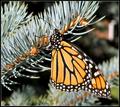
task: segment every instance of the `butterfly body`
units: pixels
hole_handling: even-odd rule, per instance
[[[63,91],[67,91],[67,92],[83,90],[91,92],[99,96],[101,96],[106,97],[110,95],[110,89],[108,84],[104,78],[102,73],[101,72],[98,68],[96,64],[82,51],[76,47],[76,46],[71,43],[66,42],[63,38],[63,34],[61,34],[59,30],[55,29],[53,35],[52,34],[50,40],[52,48],[52,49],[51,74],[51,81],[55,88]]]
[[[81,89],[81,85],[83,84],[87,84],[87,80],[89,83],[89,81],[91,74],[86,71],[89,71],[89,66],[88,68],[87,64],[85,60],[82,61],[82,60],[84,57],[84,56],[79,54],[78,50],[76,50],[74,46],[72,46],[68,43],[64,41],[63,42],[63,37],[61,33],[60,34],[59,30],[55,29],[54,33],[53,34],[50,39],[50,40],[52,47],[52,58],[55,58],[52,61],[51,65],[53,64],[55,65],[51,67],[53,71],[52,73],[51,71],[52,82],[53,82],[55,87],[58,89],[60,89],[64,91],[79,91]],[[75,70],[79,71],[78,70],[78,69],[74,67],[79,66],[79,62],[81,63],[81,67],[78,68],[82,70],[80,71],[84,73],[81,75],[78,71],[75,75]],[[59,76],[59,74],[69,73],[69,72],[72,74],[68,74],[71,76],[66,77],[62,75],[62,77],[58,78]],[[63,68],[65,67],[67,72],[62,72],[64,71]],[[86,73],[81,69],[83,68],[87,73]],[[67,54],[70,52],[71,52],[71,55]],[[72,77],[74,77],[74,80],[72,80]],[[57,85],[56,82],[53,81],[58,81]],[[71,81],[71,83],[68,83],[68,81]],[[68,63],[66,63],[64,62],[68,61]],[[75,78],[78,78],[78,80],[76,79],[75,81]],[[54,70],[55,68],[56,65],[56,70]],[[85,77],[85,79],[81,79],[83,78]],[[61,66],[60,68],[58,67]],[[78,56],[78,60],[77,58]],[[63,63],[61,63],[62,61]],[[66,83],[63,83],[64,82]]]

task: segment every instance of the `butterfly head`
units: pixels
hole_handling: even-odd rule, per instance
[[[62,35],[59,31],[58,29],[55,29],[53,34],[51,35],[50,40],[51,44],[53,49],[57,49],[61,48],[60,42],[62,41]]]

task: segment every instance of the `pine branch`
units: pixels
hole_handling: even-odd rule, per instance
[[[108,77],[107,77],[108,79],[112,79],[112,78],[108,78],[111,73],[113,73],[113,72],[118,72],[119,73],[119,60],[118,59],[119,59],[119,53],[118,53],[118,50],[116,50],[117,51],[117,55],[110,59],[109,61],[104,62],[102,64],[100,64],[98,66],[103,71],[105,75],[108,76]],[[115,76],[117,76],[116,74]],[[114,78],[114,77],[113,78]]]
[[[2,34],[1,36],[4,44],[2,44],[1,51],[2,62],[1,66],[2,72],[2,83],[5,87],[9,89],[5,84],[9,84],[5,81],[10,81],[10,78],[14,76],[14,77],[25,76],[24,74],[21,74],[21,72],[32,72],[36,74],[39,72],[43,72],[49,70],[50,70],[50,66],[46,66],[45,62],[49,63],[51,61],[50,52],[49,53],[50,49],[48,49],[47,45],[45,48],[41,49],[42,48],[39,49],[40,53],[38,56],[30,57],[32,56],[27,55],[31,48],[32,47],[36,46],[37,43],[39,38],[42,38],[43,35],[47,35],[49,39],[50,36],[53,32],[55,28],[60,29],[62,29],[65,25],[70,23],[71,20],[75,18],[79,15],[81,17],[80,21],[83,18],[87,19],[88,21],[87,25],[82,25],[78,26],[80,29],[90,25],[96,23],[104,18],[105,17],[103,17],[96,21],[92,20],[96,17],[94,16],[93,16],[97,10],[99,6],[99,2],[93,1],[94,2],[86,1],[69,1],[59,2],[60,3],[55,3],[55,5],[45,10],[44,10],[43,14],[39,12],[38,16],[34,16],[34,17],[30,15],[26,17],[27,12],[26,11],[26,6],[24,6],[24,3],[20,8],[20,6],[19,2],[13,2],[13,6],[11,1],[8,6],[4,5],[5,11],[4,13],[2,8],[2,11],[1,9],[2,15],[2,26],[3,24],[2,30]],[[89,31],[81,32],[76,36],[72,39],[69,41],[75,41],[82,35],[91,31],[92,30],[87,30]],[[3,39],[6,37],[6,33],[10,31],[11,32],[16,32],[13,36],[9,36],[9,39]],[[37,76],[33,77],[28,75],[26,75],[26,77],[33,78],[38,78]],[[10,13],[11,19],[9,22],[8,18]],[[22,65],[29,65],[27,69]],[[20,60],[19,63],[17,61],[16,63],[17,58]],[[7,69],[8,64],[10,68],[11,69]],[[71,31],[67,32],[71,34]],[[14,22],[11,24],[12,20]]]
[[[25,86],[21,88],[23,89],[21,91],[18,89],[17,91],[13,92],[8,102],[8,105],[11,106],[25,106],[30,105],[29,101],[30,102],[31,95],[32,97],[35,93],[33,88],[29,86]]]
[[[27,5],[24,5],[26,4],[18,1],[13,1],[15,2],[10,1],[9,3],[4,5],[4,7],[1,7],[1,41],[3,44],[5,38],[6,40],[7,36],[8,38],[15,35],[16,29],[20,28],[22,25],[28,23],[28,21],[30,21],[32,14],[32,13],[28,15],[27,11],[26,13],[27,7]]]

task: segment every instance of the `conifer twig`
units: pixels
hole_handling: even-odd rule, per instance
[[[16,29],[20,28],[21,26],[29,21],[30,21],[31,17],[32,17],[32,13],[28,15],[27,11],[26,13],[27,9],[27,5],[24,5],[26,4],[19,1],[13,1],[15,2],[10,1],[8,4],[4,4],[4,7],[1,7],[1,41],[3,44],[5,38],[6,40],[6,37],[9,37],[14,35],[16,31]]]
[[[45,71],[50,70],[50,66],[42,63],[51,61],[49,45],[45,47],[39,49],[40,53],[36,56],[33,57],[29,56],[30,48],[36,46],[38,39],[43,37],[43,35],[47,35],[49,39],[51,37],[50,36],[53,32],[55,27],[57,29],[62,29],[65,25],[70,23],[70,21],[78,16],[80,16],[80,20],[84,19],[88,20],[88,24],[83,26],[79,26],[80,28],[81,29],[91,24],[94,24],[103,19],[103,18],[98,19],[98,21],[93,21],[92,18],[93,20],[95,16],[93,16],[99,7],[99,2],[93,1],[94,2],[88,1],[61,1],[58,3],[56,2],[52,7],[48,7],[48,9],[44,10],[43,14],[39,12],[38,16],[32,16],[31,14],[27,16],[26,7],[24,4],[20,6],[19,2],[13,1],[15,2],[10,2],[9,4],[4,6],[5,12],[3,12],[3,8],[1,8],[2,18],[1,16],[2,22],[2,27],[1,31],[2,31],[1,35],[2,39],[2,45],[1,50],[2,62],[1,66],[2,72],[2,83],[5,87],[6,82],[5,81],[10,77],[5,75],[10,74],[15,76],[13,77],[22,76],[26,76],[21,74],[21,72],[31,72],[36,73],[36,71],[40,72],[44,72]],[[76,41],[80,36],[93,30],[93,29],[87,31],[78,33],[79,34],[72,33],[74,37],[72,39],[68,38],[72,42]],[[7,32],[15,32],[14,36],[9,36]],[[6,67],[8,64],[10,68],[11,66],[11,69],[7,70]],[[25,65],[29,65],[26,67],[28,68],[23,67]],[[8,35],[9,39],[5,39]],[[7,76],[4,79],[3,76]],[[67,32],[68,34],[72,32]],[[34,66],[33,68],[33,64],[34,62]],[[29,77],[31,76],[27,76],[25,77]],[[9,19],[10,16],[10,21]],[[30,63],[28,64],[29,61]]]

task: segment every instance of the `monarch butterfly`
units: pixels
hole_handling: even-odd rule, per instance
[[[64,32],[76,23],[74,20],[75,23],[71,22],[73,24],[69,24],[69,26],[66,26],[62,32],[62,34],[60,30],[56,29],[55,29],[53,34],[51,36],[50,41],[52,48],[52,52],[51,71],[51,82],[54,86],[55,88],[63,91],[67,91],[69,92],[74,91],[85,90],[95,94],[96,95],[103,97],[107,97],[110,96],[110,87],[108,83],[104,78],[103,74],[102,73],[98,68],[96,64],[83,52],[74,45],[72,43],[66,42],[67,41],[63,40],[63,36]]]

